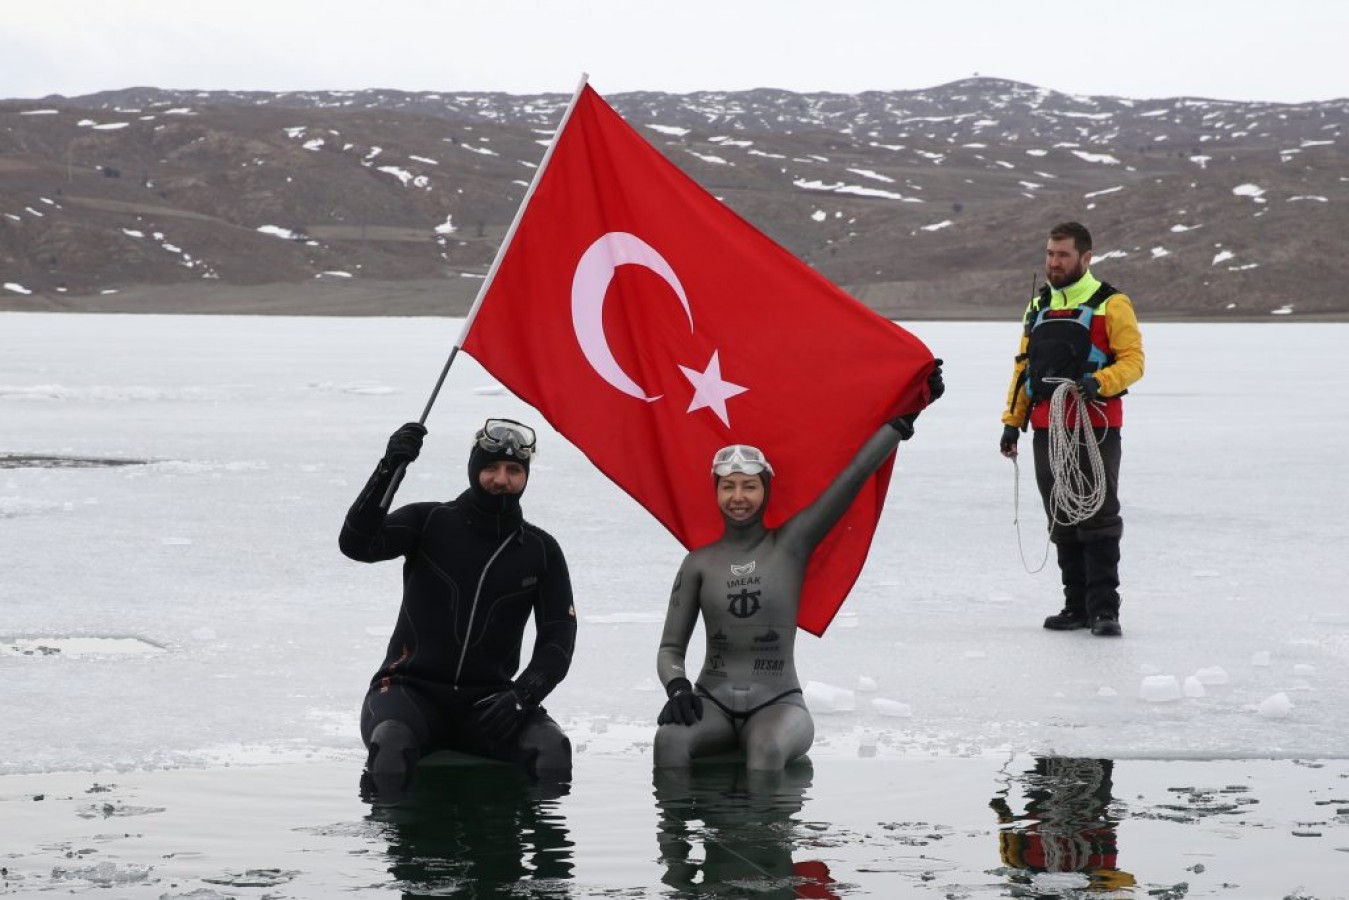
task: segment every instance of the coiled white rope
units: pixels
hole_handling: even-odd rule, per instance
[[[1031,569],[1025,559],[1019,524],[1019,467],[1014,456],[1014,524],[1017,528],[1018,546],[1024,567],[1033,575],[1045,567],[1048,557],[1049,534],[1055,525],[1073,526],[1089,519],[1099,511],[1105,501],[1107,482],[1100,446],[1090,421],[1089,403],[1075,383],[1068,379],[1045,379],[1058,384],[1050,398],[1048,454],[1053,483],[1049,501],[1049,515],[1044,556],[1037,568]],[[1074,411],[1074,424],[1069,427],[1067,414],[1070,402]],[[1087,462],[1086,468],[1080,463],[1084,455]]]

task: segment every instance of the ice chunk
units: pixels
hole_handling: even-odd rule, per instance
[[[1294,664],[1293,671],[1296,676],[1305,678],[1314,676],[1316,671],[1316,666],[1308,664]]]
[[[1181,699],[1181,686],[1175,675],[1150,675],[1144,677],[1141,682],[1139,692],[1139,698],[1149,702],[1167,702]]]
[[[859,692],[874,692],[878,690],[878,684],[875,679],[865,675],[861,675],[858,679],[856,690]]]
[[[1267,667],[1271,665],[1271,655],[1270,651],[1257,651],[1252,654],[1251,665],[1259,667]]]
[[[1112,699],[1118,697],[1118,692],[1113,687],[1107,686],[1103,686],[1097,690],[1097,696],[1106,699]]]
[[[1283,718],[1290,714],[1294,706],[1287,694],[1280,692],[1266,698],[1257,705],[1256,710],[1259,715],[1270,718]]]
[[[848,689],[816,681],[807,681],[803,691],[805,700],[812,711],[818,713],[828,713],[849,712],[856,709],[855,693]]]
[[[871,702],[872,707],[878,714],[889,717],[908,718],[912,716],[912,709],[909,704],[884,698],[874,698]]]
[[[1183,685],[1183,692],[1186,697],[1196,698],[1206,696],[1206,690],[1203,683],[1197,676],[1191,675],[1186,678]]]
[[[1207,685],[1220,685],[1228,683],[1229,677],[1225,669],[1219,666],[1213,666],[1200,669],[1196,672],[1194,677],[1202,684]]]

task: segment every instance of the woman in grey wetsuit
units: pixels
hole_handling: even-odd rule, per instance
[[[653,757],[656,767],[686,767],[693,759],[741,749],[751,770],[779,769],[805,754],[813,742],[814,728],[794,665],[794,642],[802,585],[811,554],[850,505],[865,482],[912,432],[917,412],[891,420],[868,439],[851,462],[813,503],[773,530],[762,525],[770,490],[774,471],[760,449],[735,444],[718,451],[713,460],[716,498],[726,524],[722,539],[687,554],[673,585],[657,661],[658,675],[669,697],[659,716]],[[706,630],[706,659],[694,685],[685,670],[685,653],[700,613]],[[945,391],[939,359],[927,382],[930,403]]]

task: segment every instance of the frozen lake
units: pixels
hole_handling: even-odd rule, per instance
[[[398,610],[399,566],[350,563],[335,547],[342,516],[397,425],[418,415],[461,324],[456,320],[0,315],[0,714],[0,893],[114,889],[117,896],[224,897],[261,889],[271,896],[454,894],[455,884],[502,896],[645,896],[725,883],[765,896],[968,896],[1083,896],[1090,884],[1082,872],[1036,873],[1007,862],[1010,845],[1036,840],[1046,810],[1035,758],[1054,755],[1091,771],[1113,760],[1113,788],[1082,808],[1061,797],[1089,844],[1119,845],[1118,869],[1153,896],[1337,898],[1349,839],[1349,606],[1344,593],[1349,481],[1343,471],[1346,325],[1147,325],[1148,374],[1127,400],[1122,495],[1125,506],[1122,641],[1043,631],[1039,621],[1059,606],[1055,570],[1028,574],[1013,524],[1015,468],[997,454],[998,417],[1017,336],[1016,324],[910,324],[946,364],[948,390],[903,448],[869,562],[842,614],[822,640],[802,634],[796,654],[818,726],[812,777],[763,794],[711,775],[669,792],[651,781],[650,739],[661,700],[654,659],[669,584],[683,551],[653,520],[463,354],[429,420],[430,435],[396,502],[452,497],[462,490],[468,437],[487,415],[510,415],[543,426],[525,514],[558,537],[570,561],[580,622],[576,664],[547,704],[578,747],[572,796],[547,800],[495,789],[479,797],[420,778],[423,807],[371,819],[355,796],[358,706]],[[1024,557],[1033,569],[1046,549],[1030,465],[1020,479]],[[835,893],[800,894],[801,878],[825,865]],[[1171,677],[1180,696],[1167,701],[1142,686]],[[693,868],[669,863],[692,846]]]
[[[198,765],[360,754],[355,714],[398,607],[398,564],[362,566],[339,555],[335,540],[344,513],[396,426],[418,416],[461,324],[459,320],[188,317],[0,314],[0,480],[0,675],[6,684],[0,774]],[[1039,621],[1059,607],[1055,567],[1028,575],[1013,524],[1014,467],[996,453],[999,414],[1017,336],[1016,324],[911,323],[908,327],[946,361],[948,391],[903,448],[871,556],[853,594],[824,639],[800,636],[797,666],[816,699],[816,760],[833,755],[971,755],[1024,752],[1117,758],[1345,757],[1349,751],[1349,606],[1345,594],[1349,485],[1341,456],[1349,436],[1344,324],[1146,325],[1147,375],[1126,401],[1122,641],[1043,631]],[[547,704],[585,754],[644,755],[661,701],[653,662],[668,586],[684,550],[647,515],[463,353],[430,417],[427,447],[394,502],[452,497],[462,489],[468,437],[487,415],[510,415],[544,426],[524,511],[561,541],[572,571],[580,623],[576,664]],[[1044,554],[1043,521],[1028,462],[1020,477],[1021,541],[1033,568]],[[1191,691],[1168,703],[1139,699],[1144,678],[1170,676]],[[24,457],[146,462],[142,464],[70,466]]]

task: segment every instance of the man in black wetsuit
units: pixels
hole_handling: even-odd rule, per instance
[[[468,463],[469,488],[453,501],[412,503],[388,513],[381,502],[399,466],[417,459],[426,429],[416,422],[403,426],[390,437],[385,456],[347,514],[339,539],[340,551],[353,560],[370,563],[404,556],[402,605],[383,663],[375,674],[361,710],[361,733],[369,754],[362,784],[367,797],[382,805],[397,803],[405,794],[418,758],[439,750],[453,750],[515,763],[540,779],[569,780],[572,752],[568,739],[540,704],[567,674],[574,647],[576,624],[569,573],[561,548],[551,536],[523,519],[519,498],[527,484],[536,438],[532,429],[507,419],[489,419],[476,435]],[[537,634],[531,660],[518,676],[524,628],[532,613]]]

